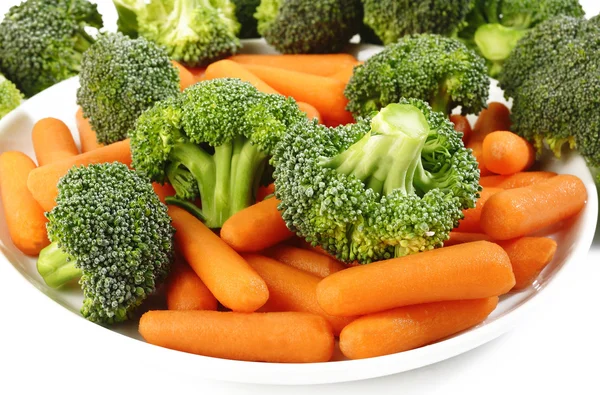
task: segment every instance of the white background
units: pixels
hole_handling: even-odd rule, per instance
[[[151,369],[151,361],[138,362],[134,354],[128,360],[112,359],[104,353],[99,353],[99,345],[81,333],[64,333],[64,328],[54,324],[58,318],[55,309],[46,311],[38,306],[45,296],[40,293],[28,292],[26,297],[19,290],[28,285],[25,280],[17,279],[12,268],[0,264],[0,394],[53,393],[68,394],[123,393],[127,392],[164,395],[197,393],[210,394],[230,393],[237,394],[360,394],[364,393],[425,394],[510,394],[560,392],[576,395],[600,394],[598,354],[600,350],[600,230],[586,261],[573,273],[560,292],[547,300],[513,331],[473,351],[428,367],[384,378],[341,384],[306,387],[244,385],[206,380],[195,377],[178,375],[176,367],[167,372]],[[116,17],[110,0],[97,0],[108,29],[114,30]],[[600,12],[598,0],[581,0],[589,16]],[[18,0],[0,0],[0,14],[4,14]]]

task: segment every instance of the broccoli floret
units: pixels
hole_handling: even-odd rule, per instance
[[[447,114],[457,106],[462,106],[462,113],[477,113],[485,107],[489,92],[489,79],[486,73],[484,60],[458,40],[437,35],[423,34],[403,37],[398,43],[389,45],[381,52],[368,59],[364,64],[357,67],[345,90],[345,94],[349,101],[347,109],[357,116],[366,116],[391,103],[397,102],[401,98],[415,98],[429,102],[433,109]]]
[[[0,119],[19,106],[23,95],[13,83],[5,78],[1,73],[0,76]]]
[[[95,40],[84,28],[102,28],[102,18],[95,5],[85,0],[28,0],[11,8],[0,23],[0,71],[18,87],[20,91],[29,97],[61,81],[76,75],[79,73],[82,54]]]
[[[237,19],[241,26],[239,34],[239,38],[256,38],[260,37],[257,28],[257,21],[254,15],[261,0],[232,0],[235,6],[235,14]]]
[[[476,0],[474,8],[466,18],[466,27],[458,34],[470,47],[477,50],[486,60],[488,64],[489,74],[494,77],[501,72],[503,63],[509,55],[519,40],[529,31],[538,24],[559,15],[578,17],[584,16],[584,11],[578,0]]]
[[[411,254],[442,246],[449,233],[463,216],[462,210],[474,206],[480,190],[477,163],[470,150],[465,148],[460,138],[445,115],[434,111],[424,102],[414,99],[400,99],[398,103],[389,104],[371,119],[361,119],[355,124],[344,125],[333,129],[315,123],[293,126],[277,146],[274,154],[275,170],[275,196],[281,200],[279,208],[288,228],[314,245],[319,245],[342,261],[363,263]]]
[[[241,27],[235,17],[235,7],[231,0],[151,0],[147,2],[143,0],[113,0],[119,14],[118,26],[122,32],[131,36],[140,35],[165,47],[171,58],[191,67],[205,66],[212,62],[226,57],[236,52],[240,47],[240,42],[236,35]]]
[[[364,23],[369,26],[386,45],[397,42],[401,38],[407,35],[423,33],[431,33],[450,36],[456,33],[472,6],[472,0],[423,0],[419,1],[409,0],[362,0],[364,7]]]
[[[51,244],[42,251],[37,262],[38,271],[50,287],[59,287],[77,278],[84,294],[84,300],[81,312],[87,319],[98,323],[109,324],[124,321],[131,317],[134,311],[168,274],[173,257],[173,239],[174,231],[165,205],[160,202],[149,181],[123,164],[115,162],[71,168],[58,184],[57,206],[46,214],[48,220],[47,229]]]
[[[500,85],[504,90],[506,97],[514,99],[511,114],[513,131],[535,144],[539,151],[546,145],[559,157],[564,145],[577,149],[584,156],[591,167],[600,167],[600,115],[598,111],[600,101],[600,27],[585,19],[562,16],[543,22],[521,39],[504,64],[503,72],[499,75]]]
[[[142,38],[132,39],[119,33],[102,34],[95,43],[84,54],[81,65],[80,86],[77,92],[77,102],[82,108],[84,117],[88,118],[99,143],[107,144],[125,139],[129,130],[133,128],[136,120],[141,113],[158,101],[177,95],[179,91],[179,74],[173,66],[165,50],[154,43]]]
[[[300,111],[292,98],[261,93],[250,84],[237,79],[216,79],[199,83],[189,88],[179,96],[160,102],[142,114],[130,135],[134,168],[157,182],[169,181],[174,187],[179,198],[192,200],[199,195],[202,206],[202,215],[208,227],[219,228],[232,214],[254,203],[257,189],[265,171],[271,150],[290,126],[300,122],[308,122],[305,114]]]
[[[322,0],[317,2],[310,0],[262,0],[254,17],[258,20],[258,32],[265,38],[267,42],[280,52],[285,53],[326,53],[339,52],[360,29],[362,16],[362,9],[360,0]]]

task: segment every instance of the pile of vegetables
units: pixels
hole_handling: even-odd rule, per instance
[[[49,288],[82,289],[81,316],[100,325],[139,320],[139,332],[147,342],[176,350],[221,358],[271,362],[325,362],[331,360],[338,337],[340,351],[349,359],[377,357],[425,346],[484,322],[504,295],[531,287],[559,248],[549,231],[584,210],[588,190],[578,176],[535,170],[537,155],[547,147],[559,157],[565,146],[579,150],[591,167],[600,167],[599,65],[600,19],[586,19],[577,0],[508,1],[232,0],[115,0],[119,32],[89,32],[103,26],[95,5],[85,0],[27,0],[8,12],[0,28],[0,117],[17,107],[21,100],[71,76],[79,75],[76,120],[80,145],[64,122],[55,118],[38,119],[30,133],[36,160],[19,151],[0,153],[0,192],[11,240],[23,254],[37,258],[37,271]],[[354,35],[385,44],[379,53],[362,62],[341,50]],[[236,54],[245,38],[261,35],[282,55]],[[497,77],[513,108],[489,100],[490,74]],[[152,295],[165,298],[167,310],[151,310],[144,302]],[[477,115],[474,125],[465,116]]]

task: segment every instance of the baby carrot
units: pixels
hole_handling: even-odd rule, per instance
[[[441,301],[469,299],[474,299],[501,295],[509,291],[514,285],[515,281],[509,259],[505,251],[499,245],[486,241],[477,241],[428,251],[403,257],[376,262],[367,265],[352,267],[333,274],[323,279],[317,288],[317,301],[328,314],[344,316],[367,314],[408,305]]]
[[[450,116],[450,120],[454,125],[454,129],[458,132],[462,132],[462,140],[465,145],[468,143],[472,134],[472,129],[467,117],[459,114],[453,114]]]
[[[327,255],[326,255],[306,249],[280,244],[263,251],[263,254],[285,264],[310,273],[321,278],[327,277],[329,275],[344,269],[345,267],[342,263]]]
[[[492,102],[488,104],[488,108],[481,111],[473,128],[473,132],[471,140],[477,142],[483,142],[484,138],[490,133],[497,131],[506,131],[510,130],[511,123],[510,118],[510,110],[503,104],[499,102]]]
[[[506,189],[512,189],[531,185],[541,181],[544,181],[557,175],[557,173],[545,171],[533,171],[531,172],[520,172],[510,175],[501,175],[482,177],[480,179],[480,185],[483,187],[496,187]]]
[[[176,193],[174,189],[170,184],[166,183],[162,185],[160,183],[154,182],[153,184],[152,182],[152,187],[162,203],[165,203],[165,198],[171,196],[175,196]]]
[[[487,169],[497,174],[505,175],[509,175],[524,171],[533,165],[535,158],[535,154],[533,146],[523,138],[509,131],[498,131],[488,134],[485,138],[482,145],[482,150],[483,160]]]
[[[103,146],[103,144],[97,142],[97,137],[95,132],[92,128],[87,118],[84,117],[81,107],[79,107],[76,113],[76,121],[79,134],[81,151],[83,153],[99,148]]]
[[[558,175],[545,181],[520,188],[505,190],[494,195],[488,199],[482,210],[480,222],[485,233],[498,240],[505,240],[525,236],[566,219],[580,212],[584,206],[587,199],[587,191],[585,185],[578,177],[571,175]]]
[[[78,155],[79,151],[77,147],[70,131],[66,124],[60,120],[55,118],[45,118],[40,120],[34,125],[32,133],[32,141],[38,165],[41,166],[67,158]]]
[[[35,167],[34,162],[25,154],[15,151],[9,151],[0,154],[0,190],[7,226],[11,239],[16,247],[26,255],[37,256],[41,250],[49,244],[46,231],[46,220],[43,210],[27,189],[27,176]]]
[[[532,284],[535,279],[539,274],[553,258],[557,248],[557,243],[552,239],[545,237],[523,237],[517,239],[497,242],[507,253],[510,259],[516,282],[513,290],[519,290],[525,288]]]
[[[277,244],[293,236],[293,233],[288,229],[277,208],[280,201],[274,198],[269,199],[259,202],[236,213],[226,220],[221,229],[220,237],[235,250],[241,252],[257,252]]]
[[[364,62],[358,62],[354,63],[349,63],[343,66],[340,70],[335,73],[330,75],[330,78],[332,78],[340,81],[347,85],[349,81],[353,75],[355,67]]]
[[[494,241],[491,237],[483,233],[476,233],[455,231],[451,231],[449,235],[449,239],[444,242],[444,247],[448,247],[454,245],[460,244],[477,241]]]
[[[487,176],[493,174],[490,170],[486,168],[484,161],[483,154],[483,146],[482,142],[477,141],[473,141],[472,137],[466,147],[471,149],[474,156],[478,163],[478,168],[480,171],[480,176]]]
[[[139,332],[148,343],[167,348],[200,355],[226,359],[265,362],[294,363],[325,362],[331,359],[334,347],[334,337],[330,326],[324,318],[314,314],[295,312],[247,313],[189,310],[185,311],[149,311],[142,316],[139,323]]]
[[[317,109],[323,119],[324,124],[328,126],[335,126],[348,123],[353,122],[353,118],[350,112],[346,111],[346,106],[348,101],[344,95],[345,84],[335,79],[299,72],[264,66],[250,65],[250,64],[245,67],[283,95],[292,97],[297,100],[309,103]]]
[[[176,261],[172,266],[171,272],[166,282],[166,297],[167,305],[169,310],[217,310],[217,301],[210,291],[188,264],[184,262]]]
[[[305,113],[309,119],[311,119],[316,118],[319,123],[323,122],[319,112],[315,107],[308,103],[304,102],[297,102],[299,109]]]
[[[340,349],[345,356],[351,359],[360,359],[392,354],[410,350],[430,344],[479,324],[495,309],[498,303],[498,296],[487,298],[468,300],[446,301],[402,307],[364,316],[359,318],[345,327],[340,336]]]
[[[243,312],[254,312],[267,301],[269,294],[267,286],[254,269],[249,266],[247,262],[200,221],[186,211],[174,206],[169,206],[168,211],[176,230],[175,237],[176,243],[187,262],[220,303],[234,311]]]
[[[189,86],[193,85],[197,82],[194,76],[186,67],[174,60],[171,60],[172,64],[178,70],[180,83],[180,90],[182,91],[189,87]]]
[[[480,193],[480,197],[477,201],[475,207],[471,209],[463,210],[464,218],[459,221],[459,225],[454,229],[458,232],[464,232],[479,233],[483,232],[480,223],[481,213],[484,206],[487,200],[493,195],[503,190],[499,188],[484,188]]]
[[[287,265],[267,257],[256,254],[243,254],[244,259],[252,266],[266,283],[269,290],[269,299],[260,310],[269,312],[280,311],[292,311],[312,313],[322,316],[331,324],[335,336],[346,326],[356,317],[338,317],[327,314],[318,304],[316,296],[316,291],[320,278],[304,271]]]
[[[260,55],[252,54],[236,55],[229,58],[229,59],[241,64],[248,65],[259,65],[322,76],[330,76],[338,72],[346,67],[350,64],[354,66],[358,62],[352,55],[343,53],[337,54],[295,54],[273,55]]]
[[[257,193],[256,203],[263,201],[267,196],[272,195],[275,191],[275,187],[274,183],[272,183],[266,186],[259,186]]]
[[[55,199],[58,194],[57,185],[59,179],[65,175],[71,167],[81,165],[88,165],[94,163],[104,163],[117,161],[130,166],[131,162],[131,157],[129,139],[115,143],[53,163],[39,167],[31,171],[27,180],[27,186],[34,197],[45,211],[50,211],[55,205]]]

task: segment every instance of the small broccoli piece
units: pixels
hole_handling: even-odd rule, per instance
[[[141,113],[158,101],[177,95],[179,91],[179,77],[165,50],[154,43],[142,38],[132,39],[119,33],[102,34],[95,43],[84,54],[81,66],[80,87],[77,92],[77,102],[82,108],[84,116],[89,119],[91,126],[96,132],[98,142],[108,144],[125,139],[129,130],[133,128],[136,120]]]
[[[108,324],[124,321],[131,317],[134,311],[168,274],[173,257],[173,238],[174,232],[166,206],[161,203],[148,180],[118,162],[102,164],[93,164],[86,167],[74,167],[59,181],[56,207],[46,214],[48,221],[48,237],[52,243],[41,252],[37,264],[38,271],[50,287],[59,287],[79,277],[84,296],[81,312],[84,317],[94,322]]]
[[[157,182],[169,181],[175,188],[178,198],[192,200],[199,196],[202,204],[202,215],[208,227],[219,228],[228,217],[255,202],[256,191],[268,168],[267,164],[272,149],[291,125],[307,121],[305,114],[300,111],[293,99],[277,95],[268,95],[260,92],[250,84],[236,79],[217,79],[199,83],[189,88],[181,95],[158,103],[140,116],[135,128],[130,134],[134,168]]]
[[[285,53],[326,53],[339,52],[359,30],[361,25],[362,11],[360,0],[324,0],[316,2],[309,0],[262,0],[254,16],[258,21],[258,32],[265,38],[267,42],[280,52]]]
[[[1,73],[0,76],[0,119],[19,106],[23,95],[13,83],[5,78]]]
[[[600,167],[600,114],[597,109],[600,105],[600,76],[598,66],[600,62],[600,27],[585,19],[562,16],[543,22],[522,38],[504,63],[503,71],[499,77],[501,87],[505,92],[506,97],[514,99],[511,114],[513,131],[530,141],[541,151],[546,144],[558,157],[564,146],[577,149],[592,167]]]
[[[61,81],[79,74],[82,53],[95,41],[85,28],[102,28],[102,18],[95,5],[85,0],[29,0],[11,8],[0,23],[0,71],[18,87],[20,91],[29,97]]]
[[[331,129],[316,123],[299,124],[291,128],[276,148],[274,155],[276,196],[282,201],[279,207],[288,228],[314,245],[319,245],[342,261],[364,263],[406,255],[440,247],[463,216],[462,210],[474,206],[479,194],[479,171],[471,150],[467,150],[445,115],[434,111],[424,102],[414,99],[400,99],[398,103],[389,104],[371,119],[361,119],[356,123]]]
[[[430,33],[450,36],[456,33],[470,10],[472,6],[472,0],[423,0],[419,1],[409,0],[362,0],[364,7],[364,23],[369,26],[382,41],[386,45],[397,42],[401,38],[407,35],[423,33]]]
[[[235,14],[237,19],[241,26],[239,37],[244,39],[251,38],[256,38],[260,37],[257,28],[258,23],[254,15],[261,0],[232,0],[235,6]]]
[[[477,113],[486,106],[489,90],[489,83],[483,59],[456,39],[436,35],[425,34],[404,37],[398,43],[389,45],[381,52],[368,59],[363,65],[357,67],[345,90],[345,94],[349,101],[347,109],[357,116],[368,116],[372,111],[377,111],[388,104],[396,102],[401,98],[415,98],[429,102],[433,109],[447,114],[455,107],[462,106],[462,113]]]
[[[477,50],[487,61],[490,76],[496,77],[501,71],[503,64],[520,39],[539,23],[560,15],[576,17],[581,17],[585,14],[578,0],[475,0],[475,5],[466,19],[466,27],[459,33],[459,37],[472,48]]]

